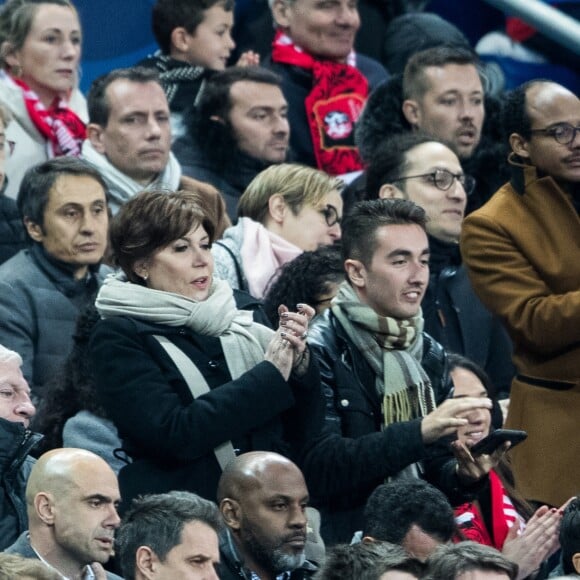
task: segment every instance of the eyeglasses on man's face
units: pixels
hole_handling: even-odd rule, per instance
[[[328,204],[319,211],[324,217],[326,223],[328,227],[332,227],[337,224],[340,225],[341,221],[341,218],[336,207],[330,204]]]
[[[540,129],[534,129],[530,131],[533,134],[543,134],[551,137],[558,143],[564,145],[570,145],[575,139],[577,133],[580,133],[580,127],[575,127],[567,123],[563,123],[552,127]]]
[[[473,192],[477,181],[472,176],[461,173],[455,174],[445,169],[437,169],[433,171],[425,174],[422,174],[397,178],[391,181],[394,183],[411,179],[417,179],[422,178],[429,183],[433,184],[438,190],[446,191],[450,189],[456,179],[461,184],[466,194],[469,195]]]

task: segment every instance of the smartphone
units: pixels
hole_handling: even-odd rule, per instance
[[[511,444],[511,448],[525,440],[528,435],[526,431],[520,430],[498,429],[471,447],[470,451],[473,456],[484,454],[490,454],[508,440]]]

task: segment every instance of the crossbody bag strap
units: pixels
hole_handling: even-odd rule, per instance
[[[195,399],[210,391],[205,379],[197,367],[185,353],[166,337],[159,335],[153,335],[155,339],[159,342],[176,366],[186,382],[193,397]],[[231,441],[227,441],[214,448],[214,453],[219,465],[223,471],[228,463],[236,457],[235,452]]]

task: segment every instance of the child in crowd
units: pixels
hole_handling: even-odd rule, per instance
[[[157,0],[152,12],[152,24],[153,32],[160,49],[138,64],[159,70],[161,83],[166,93],[172,116],[172,131],[173,139],[182,134],[182,117],[185,110],[194,105],[204,81],[212,71],[224,70],[235,44],[231,36],[231,32],[234,22],[234,0]],[[259,57],[255,52],[249,51],[242,54],[237,64],[240,66],[259,65]]]

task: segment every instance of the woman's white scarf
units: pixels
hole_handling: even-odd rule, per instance
[[[231,376],[234,380],[264,360],[264,354],[274,332],[266,327],[253,321],[252,312],[237,310],[231,287],[227,282],[217,279],[213,280],[209,296],[206,300],[199,302],[175,293],[151,289],[126,281],[124,274],[112,274],[106,279],[97,296],[96,306],[102,318],[110,318],[116,316],[125,316],[147,322],[175,327],[186,327],[199,334],[211,336],[219,338]]]
[[[158,177],[150,185],[144,186],[120,171],[110,163],[106,156],[96,151],[88,139],[83,142],[82,157],[97,169],[107,184],[109,205],[114,215],[122,205],[141,191],[154,188],[160,188],[175,191],[179,189],[182,173],[180,165],[174,155],[170,152],[167,165]]]

